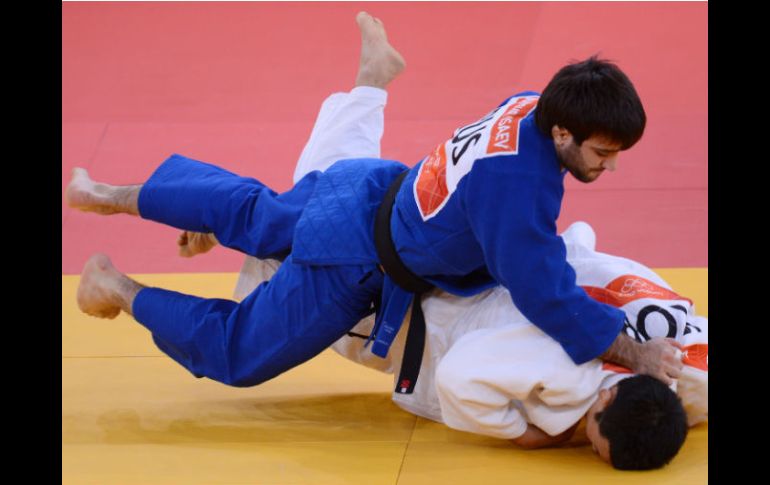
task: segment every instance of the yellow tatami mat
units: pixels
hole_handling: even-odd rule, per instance
[[[459,432],[404,412],[390,401],[391,377],[349,362],[329,351],[267,383],[253,388],[233,388],[205,379],[197,379],[154,347],[148,331],[124,314],[114,320],[94,319],[79,312],[74,299],[79,276],[62,276],[62,484],[312,484],[399,485],[544,484],[706,484],[708,424],[692,428],[681,453],[663,470],[648,472],[618,472],[599,460],[587,445],[525,452],[503,441]],[[142,283],[207,297],[230,297],[237,274],[186,274],[182,275],[132,275]],[[707,315],[707,269],[667,269],[658,271],[678,292],[693,299],[700,314]]]

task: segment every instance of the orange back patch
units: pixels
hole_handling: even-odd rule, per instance
[[[415,191],[419,208],[425,218],[437,212],[447,199],[449,195],[446,182],[446,163],[447,159],[446,155],[445,144],[441,142],[423,162],[415,184]]]

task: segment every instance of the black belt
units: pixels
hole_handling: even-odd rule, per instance
[[[406,170],[396,178],[389,188],[376,215],[374,237],[376,251],[380,262],[386,273],[394,282],[399,287],[414,294],[411,318],[404,351],[400,373],[395,390],[396,393],[411,394],[415,387],[421,365],[424,350],[426,329],[424,317],[421,306],[421,298],[423,293],[431,290],[433,286],[413,273],[406,267],[396,251],[391,235],[390,224],[394,201],[397,193],[409,171]]]

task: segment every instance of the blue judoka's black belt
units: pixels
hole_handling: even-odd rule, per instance
[[[424,351],[426,327],[421,305],[422,294],[432,289],[432,285],[413,273],[406,267],[396,251],[392,238],[390,224],[393,207],[396,195],[409,171],[405,170],[390,186],[376,215],[374,241],[377,254],[380,262],[386,274],[399,287],[414,294],[411,317],[402,362],[400,373],[395,389],[395,393],[409,394],[413,392],[419,373]]]

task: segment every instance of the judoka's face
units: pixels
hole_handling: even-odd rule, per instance
[[[568,130],[554,125],[552,133],[557,155],[563,168],[567,169],[575,178],[584,183],[589,183],[595,180],[606,170],[615,171],[617,159],[622,144],[611,141],[599,136],[593,136],[583,141],[582,145],[577,145],[572,134]]]
[[[599,423],[595,416],[612,403],[617,393],[617,386],[613,386],[609,390],[605,389],[601,390],[597,399],[587,413],[586,434],[592,445],[593,449],[600,457],[604,461],[611,464],[610,451],[610,444],[608,440],[602,436],[599,430]]]

